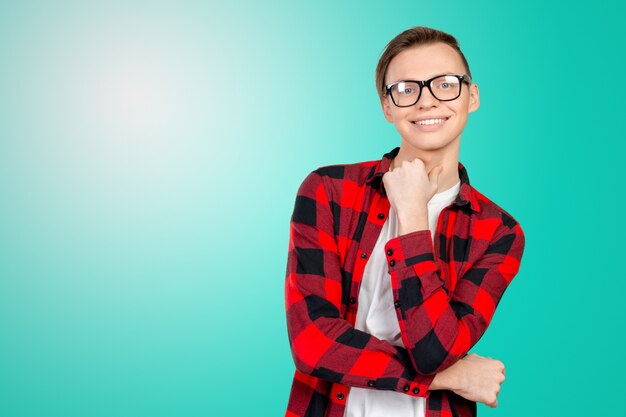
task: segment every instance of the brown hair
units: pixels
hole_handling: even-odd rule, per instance
[[[385,92],[384,89],[385,78],[388,67],[392,59],[401,52],[412,47],[440,42],[447,44],[456,50],[459,54],[465,66],[467,73],[471,79],[471,75],[468,63],[464,55],[460,49],[459,44],[455,37],[442,31],[422,26],[416,26],[402,32],[389,42],[385,48],[377,64],[375,76],[378,95],[382,98]]]

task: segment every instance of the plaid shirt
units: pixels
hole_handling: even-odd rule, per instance
[[[514,218],[471,186],[464,166],[458,161],[460,189],[455,201],[441,211],[433,241],[430,230],[420,230],[390,239],[385,246],[396,311],[404,347],[398,347],[354,328],[358,304],[358,294],[365,266],[391,208],[381,179],[400,149],[395,148],[378,161],[321,167],[309,174],[298,190],[291,222],[285,289],[287,326],[290,345],[296,369],[285,417],[343,417],[350,386],[393,391],[426,398],[426,417],[476,416],[476,404],[448,390],[428,390],[435,374],[447,368],[467,354],[483,335],[505,290],[519,269],[525,241],[522,229]]]

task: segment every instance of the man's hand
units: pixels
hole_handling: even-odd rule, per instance
[[[388,198],[391,206],[397,214],[400,235],[419,230],[428,229],[428,216],[427,203],[437,191],[439,174],[444,170],[440,164],[427,173],[423,160],[417,158],[407,161],[403,161],[401,165],[384,174],[383,181]]]
[[[497,397],[500,391],[500,387],[505,378],[505,369],[504,364],[500,361],[470,353],[445,370],[437,374],[430,387],[431,390],[440,389],[448,389],[469,400],[483,403],[490,407],[495,408],[498,404]]]

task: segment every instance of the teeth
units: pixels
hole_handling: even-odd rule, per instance
[[[425,120],[417,121],[414,123],[421,125],[427,125],[438,124],[442,123],[447,119],[429,119]]]

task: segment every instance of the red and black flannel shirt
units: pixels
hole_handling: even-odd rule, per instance
[[[467,354],[484,333],[505,290],[519,269],[525,240],[521,227],[514,218],[471,186],[464,166],[459,162],[460,189],[455,201],[441,211],[433,241],[430,230],[420,230],[393,238],[386,243],[385,249],[398,319],[404,347],[398,347],[354,328],[358,304],[358,295],[364,269],[389,212],[390,206],[381,179],[400,149],[395,148],[377,161],[321,167],[309,174],[299,188],[291,220],[285,291],[288,336],[296,369],[285,417],[343,417],[350,387],[392,390],[412,396],[426,397],[426,417],[476,416],[476,403],[465,399],[448,390],[428,390],[436,373],[445,369]]]

